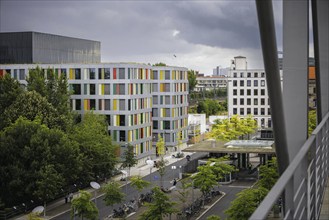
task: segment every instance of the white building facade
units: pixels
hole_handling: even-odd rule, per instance
[[[232,62],[231,68],[229,72],[228,83],[228,112],[230,117],[234,115],[239,115],[242,117],[249,115],[253,115],[254,119],[257,120],[258,126],[259,128],[263,128],[272,127],[271,115],[268,95],[264,69],[247,69],[247,64],[246,57],[239,56],[234,58]]]
[[[87,111],[92,111],[106,116],[108,124],[108,132],[114,142],[116,142],[121,148],[121,154],[125,149],[127,144],[134,146],[134,151],[137,159],[148,157],[155,154],[152,144],[152,66],[142,64],[120,63],[104,63],[100,64],[22,64],[0,65],[0,69],[2,73],[9,74],[14,78],[25,84],[29,69],[33,69],[38,66],[44,71],[51,67],[57,74],[65,74],[68,80],[69,89],[72,93],[70,99],[72,111],[73,110],[83,115]]]
[[[179,148],[181,149],[185,147],[188,139],[188,93],[189,89],[188,84],[188,68],[164,66],[152,66],[152,104],[153,102],[152,111],[153,133],[153,146],[155,149],[159,134],[165,141],[167,151],[171,152],[177,150],[177,146],[180,144]]]

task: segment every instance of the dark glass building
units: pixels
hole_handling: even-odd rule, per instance
[[[100,48],[101,46],[99,41],[95,41],[82,39],[37,32],[10,32],[6,33],[0,33],[0,64],[30,64],[34,63],[41,64],[53,64],[76,63],[100,63],[101,61]]]

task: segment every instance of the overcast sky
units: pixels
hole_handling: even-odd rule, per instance
[[[171,1],[167,0],[140,0],[130,1],[126,0],[116,1],[105,0],[101,1],[93,0],[70,0],[64,1],[52,0],[21,0],[0,0],[0,32],[29,31],[35,31],[100,41],[102,62],[129,62],[152,63],[163,62],[169,65],[186,67],[207,74],[212,74],[212,69],[217,66],[228,67],[233,56],[247,56],[248,68],[262,68],[263,66],[255,2],[254,0],[210,0],[206,1],[200,0]],[[282,9],[280,0],[274,0],[275,19],[276,23],[279,49],[281,48]]]

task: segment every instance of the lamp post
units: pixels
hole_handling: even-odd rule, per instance
[[[96,182],[90,182],[90,186],[94,189],[95,189],[95,204],[97,208],[97,200],[96,202],[97,195],[97,191],[100,187],[100,185]]]
[[[146,161],[146,162],[149,166],[150,164],[150,182],[152,182],[151,174],[152,172],[152,168],[154,165],[154,161],[149,159],[147,160]]]

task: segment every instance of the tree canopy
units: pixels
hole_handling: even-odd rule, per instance
[[[196,71],[192,70],[189,70],[188,72],[188,76],[189,88],[190,94],[193,91],[197,83],[196,76],[197,78],[197,74]]]
[[[72,203],[71,214],[71,220],[76,212],[79,217],[86,218],[91,220],[95,220],[98,219],[98,210],[96,206],[91,200],[91,195],[89,192],[85,191],[79,191],[79,195],[78,197],[73,199]]]

